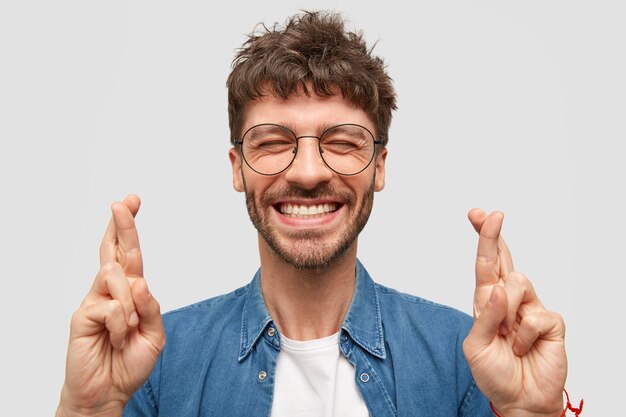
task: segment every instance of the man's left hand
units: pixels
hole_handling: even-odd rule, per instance
[[[500,235],[504,216],[501,212],[486,213],[479,209],[472,209],[468,216],[479,236],[476,264],[476,283],[474,299],[474,324],[463,344],[463,349],[477,385],[488,398],[499,414],[504,417],[525,416],[560,416],[563,410],[563,390],[567,373],[567,363],[564,340],[566,326],[561,316],[546,309],[538,298],[530,281],[522,274],[514,270],[510,251]]]

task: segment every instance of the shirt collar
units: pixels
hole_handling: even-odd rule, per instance
[[[349,334],[352,339],[364,349],[373,355],[382,359],[386,357],[384,338],[380,309],[380,305],[376,285],[360,261],[357,258],[356,267],[356,284],[355,291],[352,302],[341,327]]]
[[[272,319],[265,305],[262,294],[260,282],[261,274],[261,270],[259,267],[252,281],[248,286],[248,290],[243,308],[241,326],[241,331],[240,346],[238,360],[241,361],[246,358],[261,335]]]
[[[351,337],[354,342],[373,355],[382,359],[386,357],[384,342],[384,336],[380,312],[380,306],[375,284],[359,260],[356,260],[356,286],[352,301],[341,328]],[[238,358],[239,362],[246,358],[269,324],[273,322],[264,302],[260,282],[261,272],[259,268],[249,286],[242,313],[240,346]]]

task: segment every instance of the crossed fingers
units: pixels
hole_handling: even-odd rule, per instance
[[[489,215],[480,209],[473,209],[469,212],[468,217],[474,228],[479,234],[476,262],[476,286],[474,304],[475,317],[480,316],[480,311],[489,301],[496,285],[502,287],[506,296],[507,305],[506,314],[498,332],[505,335],[513,331],[515,326],[521,322],[522,318],[533,312],[541,312],[546,311],[528,278],[514,270],[512,257],[509,249],[501,234],[504,215],[500,212],[494,212]]]
[[[129,329],[138,325],[140,316],[137,311],[141,306],[136,305],[136,299],[150,297],[145,284],[132,291],[136,280],[143,280],[143,264],[138,235],[135,225],[134,218],[140,208],[140,199],[136,196],[130,195],[122,202],[112,203],[112,217],[100,246],[100,261],[101,267],[93,283],[92,287],[82,303],[83,308],[77,313],[90,320],[92,325],[79,330],[82,334],[96,333],[104,327],[109,331],[110,341],[115,348],[120,349],[124,347],[127,333]],[[133,292],[140,294],[134,296]]]
[[[101,267],[110,262],[117,262],[122,265],[128,277],[143,277],[143,261],[139,243],[138,233],[135,224],[134,217],[137,213],[141,203],[139,198],[134,195],[130,195],[122,202],[113,203],[111,207],[112,213],[112,217],[106,231],[100,246],[100,263]]]

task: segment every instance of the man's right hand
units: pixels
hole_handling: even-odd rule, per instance
[[[72,316],[65,379],[56,416],[121,416],[124,406],[137,389],[147,380],[165,343],[165,336],[158,302],[150,294],[143,276],[143,264],[134,217],[139,210],[140,202],[138,196],[130,195],[122,202],[112,204],[112,218],[100,247],[100,270],[95,279],[92,287],[79,308]]]

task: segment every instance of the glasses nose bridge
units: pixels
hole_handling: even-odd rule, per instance
[[[294,159],[295,159],[298,153],[299,149],[300,139],[305,138],[311,138],[318,139],[317,146],[318,151],[318,155],[323,159],[322,155],[321,142],[321,136],[309,135],[295,136],[294,134],[295,138],[296,145],[293,150],[294,154]]]
[[[319,140],[321,140],[321,136],[309,135],[301,135],[303,136],[299,136],[295,137],[296,141],[296,143],[299,143],[299,140],[302,138],[315,138]]]

